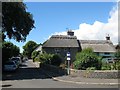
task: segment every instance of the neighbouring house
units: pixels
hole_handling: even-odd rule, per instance
[[[61,55],[62,59],[65,60],[66,60],[66,56],[67,52],[70,52],[71,56],[71,61],[74,61],[75,59],[76,53],[81,51],[81,50],[89,47],[92,48],[95,53],[100,56],[103,57],[104,60],[106,60],[110,59],[114,57],[114,53],[116,52],[116,49],[115,49],[113,44],[110,39],[110,36],[108,35],[105,40],[78,40],[76,36],[74,36],[74,32],[70,30],[67,33],[67,35],[53,35],[44,43],[42,47],[43,51],[45,51],[47,53],[53,54],[57,54]]]
[[[81,48],[82,49],[88,48],[92,48],[93,50],[97,55],[102,57],[103,59],[104,60],[109,62],[110,61],[114,58],[114,53],[115,55],[116,49],[115,49],[113,44],[110,40],[110,37],[108,36],[106,36],[106,40],[79,40]]]
[[[39,51],[39,53],[42,53],[42,44],[41,44],[33,51]]]

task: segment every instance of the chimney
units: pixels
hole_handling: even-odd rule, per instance
[[[110,40],[110,38],[109,33],[106,37],[106,40]]]
[[[68,30],[67,33],[67,35],[74,36],[74,32],[72,30]]]

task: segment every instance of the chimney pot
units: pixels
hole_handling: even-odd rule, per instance
[[[110,40],[110,38],[109,33],[106,37],[106,40]]]

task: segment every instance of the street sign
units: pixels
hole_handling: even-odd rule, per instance
[[[70,52],[68,52],[67,55],[68,58],[70,56]]]
[[[67,52],[67,60],[70,60],[70,52]]]
[[[70,60],[70,57],[67,57],[67,60]]]

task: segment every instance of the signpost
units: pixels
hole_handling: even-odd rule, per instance
[[[71,58],[70,57],[70,52],[68,52],[67,55],[68,66],[67,71],[68,75],[70,75],[70,62]]]

